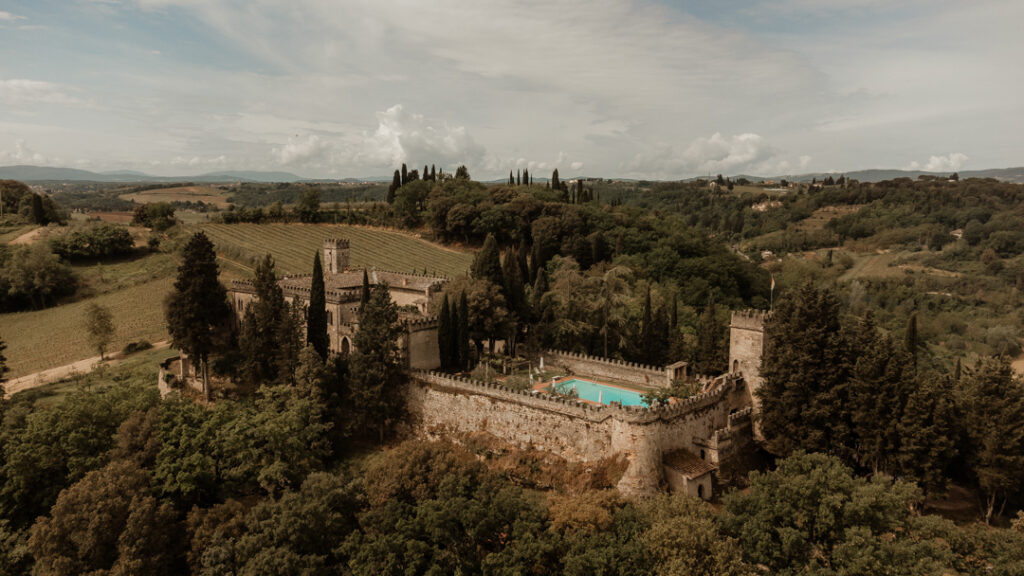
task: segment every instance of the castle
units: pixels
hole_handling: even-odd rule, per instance
[[[765,313],[757,311],[734,311],[730,325],[729,373],[713,378],[695,378],[686,372],[685,363],[656,367],[559,351],[542,352],[539,362],[550,369],[653,388],[666,388],[677,379],[694,379],[703,384],[701,393],[666,405],[647,407],[597,404],[531,390],[512,390],[499,384],[482,382],[430,372],[414,372],[407,398],[407,410],[417,431],[429,437],[454,436],[483,432],[520,447],[551,452],[572,461],[591,463],[621,461],[625,469],[616,487],[626,496],[643,496],[666,488],[710,500],[716,479],[725,470],[735,466],[754,448],[757,401],[755,393],[761,384],[760,371]]]
[[[399,348],[411,369],[431,370],[441,366],[437,338],[437,320],[432,314],[432,297],[443,289],[448,279],[440,277],[380,270],[350,267],[350,245],[348,239],[326,239],[323,246],[325,291],[329,344],[329,350],[345,356],[354,350],[353,338],[358,329],[358,311],[364,271],[370,285],[386,283],[393,301],[398,307],[405,331],[399,342]],[[295,275],[282,277],[278,282],[286,301],[290,303],[298,302],[308,309],[312,275]],[[229,300],[238,318],[243,317],[247,305],[255,299],[255,286],[251,280],[233,281],[228,293]]]
[[[365,274],[371,284],[387,283],[393,301],[399,306],[406,330],[398,342],[413,376],[405,394],[408,423],[420,435],[431,437],[484,433],[519,447],[550,452],[571,461],[590,463],[613,463],[624,470],[616,486],[625,496],[643,496],[666,488],[710,500],[717,480],[749,454],[759,433],[756,418],[760,405],[756,392],[761,384],[760,371],[766,313],[758,311],[735,311],[730,319],[729,372],[715,378],[693,376],[684,361],[661,367],[551,350],[539,354],[538,366],[566,375],[580,375],[643,390],[665,389],[682,380],[699,383],[699,394],[650,407],[590,402],[533,389],[523,390],[432,372],[440,365],[436,321],[432,315],[432,298],[445,288],[445,278],[368,269]],[[358,330],[358,308],[364,270],[350,268],[350,246],[346,239],[327,239],[324,244],[326,303],[331,352],[348,355],[353,349],[353,336]],[[287,276],[278,280],[287,301],[309,306],[311,275]],[[256,295],[252,281],[234,281],[228,296],[239,318]],[[170,361],[162,365],[158,381],[162,394],[169,393]]]

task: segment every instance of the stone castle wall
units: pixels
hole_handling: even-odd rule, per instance
[[[744,395],[742,381],[727,380],[716,389],[670,405],[653,408],[602,406],[526,391],[514,391],[501,386],[431,373],[415,373],[409,387],[407,407],[417,430],[428,435],[485,432],[520,447],[547,451],[571,460],[589,462],[620,456],[627,458],[628,466],[617,487],[623,494],[631,496],[655,493],[663,486],[663,453],[682,448],[697,452],[717,431],[729,426],[729,412]]]
[[[553,350],[549,350],[542,353],[546,369],[556,369],[560,368],[571,374],[580,374],[599,379],[605,379],[647,387],[654,387],[665,388],[671,387],[672,381],[670,371],[665,368],[574,353]]]

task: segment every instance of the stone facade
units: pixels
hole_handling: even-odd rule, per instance
[[[434,295],[442,290],[447,279],[439,277],[372,269],[365,270],[369,285],[387,283],[392,300],[400,309],[400,316],[405,325],[405,332],[399,340],[399,347],[411,368],[429,370],[441,366],[437,340],[437,321],[432,315],[431,302]],[[349,269],[350,255],[349,241],[344,239],[326,239],[323,247],[325,267],[324,275],[329,344],[329,349],[335,353],[348,354],[354,351],[354,336],[358,329],[358,310],[364,269]],[[285,299],[288,303],[298,302],[306,308],[309,304],[311,275],[284,276],[279,282]],[[229,293],[229,299],[238,319],[242,318],[246,308],[255,298],[255,287],[252,281],[233,281]]]
[[[514,391],[501,386],[431,373],[414,373],[407,397],[407,408],[415,428],[429,436],[443,436],[458,433],[485,432],[523,448],[547,451],[571,460],[591,462],[623,455],[629,465],[618,484],[619,491],[628,496],[651,494],[666,486],[663,458],[668,453],[682,449],[699,454],[703,448],[706,459],[720,461],[717,437],[730,428],[730,416],[746,408],[749,395],[743,380],[729,375],[719,378],[716,385],[708,391],[670,405],[651,408],[595,405],[532,391]]]
[[[768,313],[761,311],[734,311],[731,316],[730,331],[729,364],[730,373],[741,375],[747,381],[751,397],[750,404],[756,413],[760,408],[760,402],[755,393],[761,386],[760,368],[764,342],[764,323]]]

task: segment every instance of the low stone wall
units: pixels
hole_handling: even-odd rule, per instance
[[[667,388],[672,386],[672,380],[671,371],[665,368],[624,361],[603,358],[582,354],[552,350],[541,353],[546,367],[560,367],[569,373],[601,379],[607,379],[641,386]]]
[[[180,357],[176,356],[167,359],[160,363],[159,367],[157,384],[161,399],[166,398],[172,391],[171,381],[177,377],[170,369],[172,364],[180,360]]]
[[[711,437],[715,430],[727,427],[730,408],[736,397],[742,396],[742,381],[727,380],[716,389],[670,405],[652,408],[636,407],[601,406],[530,391],[516,391],[494,384],[489,384],[432,373],[414,373],[409,389],[407,406],[415,426],[426,435],[485,432],[521,447],[551,452],[571,460],[588,462],[621,455],[626,457],[629,466],[617,486],[624,495],[631,496],[655,493],[663,486],[662,453],[681,448],[694,450],[696,443]]]

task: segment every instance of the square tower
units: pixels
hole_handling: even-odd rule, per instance
[[[349,268],[350,258],[350,251],[349,240],[345,239],[332,238],[324,239],[324,261],[327,274],[338,274],[343,272]]]

